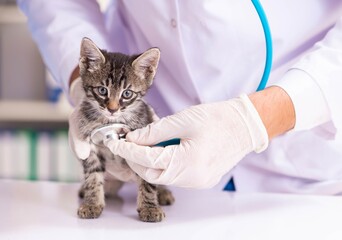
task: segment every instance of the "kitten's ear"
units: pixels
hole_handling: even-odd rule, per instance
[[[151,85],[157,69],[160,57],[160,52],[158,48],[151,48],[143,53],[139,56],[133,61],[132,66],[136,74],[143,79],[147,80],[149,85]]]
[[[84,37],[81,42],[80,57],[79,65],[80,69],[81,72],[90,71],[88,72],[93,72],[101,67],[105,62],[105,58],[100,49],[96,46],[94,42],[88,38]]]

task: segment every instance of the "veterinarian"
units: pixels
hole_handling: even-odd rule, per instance
[[[154,84],[147,99],[160,117],[167,116],[142,129],[127,133],[127,141],[107,141],[106,144],[113,153],[121,155],[141,177],[152,183],[194,188],[224,187],[231,178],[228,188],[243,192],[260,191],[312,194],[338,194],[342,192],[342,2],[330,0],[275,1],[269,0],[261,1],[266,12],[273,33],[274,61],[268,89],[258,92],[254,92],[261,78],[265,57],[265,44],[260,21],[251,1],[206,1],[202,0],[172,1],[111,1],[104,14],[94,0],[18,0],[20,7],[27,16],[29,25],[34,38],[49,69],[75,105],[81,93],[77,68],[81,38],[87,36],[104,49],[132,54],[141,52],[151,47],[160,47],[161,58]],[[74,133],[72,120],[70,126],[70,141],[74,151],[81,158],[86,158],[89,153],[89,143],[80,141]],[[163,148],[149,146],[173,138],[180,138],[182,143]]]

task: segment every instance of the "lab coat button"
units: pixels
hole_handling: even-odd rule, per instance
[[[177,26],[177,22],[173,17],[171,20],[171,26],[174,28],[178,27]]]

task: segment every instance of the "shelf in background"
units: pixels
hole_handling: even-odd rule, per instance
[[[52,103],[45,101],[19,101],[0,100],[0,128],[14,128],[18,127],[29,128],[67,128],[68,124],[68,117],[72,110],[73,109],[66,104],[56,103]]]
[[[15,4],[0,4],[0,24],[3,23],[24,23],[26,22],[26,18],[25,16],[18,8]]]

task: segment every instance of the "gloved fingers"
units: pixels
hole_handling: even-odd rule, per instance
[[[150,124],[143,128],[135,130],[127,134],[126,137],[127,141],[133,142],[140,145],[150,146],[155,145],[161,142],[169,140],[176,138],[187,138],[187,131],[191,126],[186,119],[182,119],[183,113],[180,114],[172,115],[161,119],[157,121]]]
[[[127,162],[132,170],[136,173],[143,179],[148,182],[153,184],[164,185],[171,185],[179,187],[200,189],[207,188],[211,187],[218,183],[219,179],[215,179],[212,182],[212,179],[208,179],[205,175],[207,171],[201,171],[201,176],[192,176],[191,173],[195,173],[190,170],[184,169],[181,171],[176,166],[170,167],[164,170],[158,169],[147,168],[138,164],[128,161]]]
[[[161,181],[163,179],[160,179],[161,175],[163,174],[163,170],[159,169],[148,168],[130,161],[126,161],[127,163],[134,172],[138,174],[141,178],[150,183],[154,184],[167,185],[165,182]]]
[[[166,169],[172,159],[172,155],[176,146],[161,147],[157,147],[141,146],[131,142],[127,142],[124,140],[119,140],[109,139],[104,141],[104,145],[107,146],[112,153],[120,156],[128,161],[139,164],[145,167],[157,169]]]

